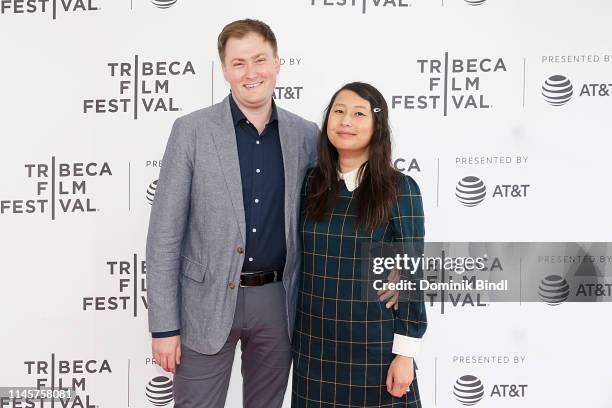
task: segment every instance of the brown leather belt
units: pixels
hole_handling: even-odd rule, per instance
[[[282,280],[283,272],[281,271],[243,271],[240,276],[240,287],[248,287],[261,286],[270,283],[277,282]]]

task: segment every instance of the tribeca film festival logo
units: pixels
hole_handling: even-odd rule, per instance
[[[93,359],[87,360],[80,359],[70,360],[58,360],[55,353],[52,353],[50,360],[36,360],[24,361],[27,375],[35,377],[35,390],[49,389],[54,391],[53,395],[59,396],[45,400],[30,398],[25,392],[13,398],[4,396],[0,398],[0,407],[50,407],[75,408],[98,408],[92,402],[91,394],[87,390],[87,380],[92,376],[113,374],[108,360],[97,360]],[[70,397],[62,397],[60,393],[55,391],[70,391]],[[32,390],[30,388],[18,387],[24,391]]]
[[[481,293],[472,293],[468,290],[464,291],[447,291],[443,289],[444,283],[453,284],[457,284],[449,273],[447,278],[441,273],[442,269],[431,268],[424,277],[430,287],[435,287],[437,282],[440,288],[439,292],[430,291],[424,295],[429,299],[429,305],[433,306],[436,301],[440,303],[441,313],[444,314],[445,302],[449,303],[451,307],[455,308],[472,307],[487,307],[489,304],[482,299]],[[500,273],[505,270],[499,257],[495,257],[490,259],[488,255],[484,254],[481,260],[483,266],[479,270],[483,272],[494,273]],[[478,282],[475,271],[460,272],[465,276],[461,277],[460,282],[467,287],[476,287]],[[452,270],[446,264],[444,264],[444,270]],[[452,258],[446,258],[445,263]]]
[[[420,110],[430,110],[439,111],[446,117],[451,109],[460,111],[489,109],[493,107],[490,102],[488,96],[483,90],[481,81],[486,75],[489,79],[493,75],[507,72],[506,65],[502,57],[471,59],[449,58],[449,53],[445,51],[443,59],[417,59],[418,73],[427,77],[427,93],[406,95],[396,94],[391,96],[391,109]]]
[[[334,6],[360,8],[362,13],[366,14],[370,7],[386,9],[405,8],[412,7],[412,2],[405,0],[310,0],[310,6]],[[472,6],[479,6],[485,3],[487,0],[464,0],[467,5]]]
[[[139,110],[146,112],[173,112],[181,110],[176,104],[174,97],[170,96],[170,79],[182,78],[188,75],[195,76],[196,72],[191,61],[139,61],[139,56],[135,54],[134,61],[126,62],[107,62],[108,73],[111,78],[117,81],[119,95],[111,98],[95,98],[83,100],[83,114],[123,113],[132,112],[134,120],[139,118]]]
[[[101,9],[99,6],[95,5],[93,0],[0,0],[0,15],[11,14],[50,14],[55,21],[59,13],[73,14],[86,12],[97,11]]]
[[[178,0],[151,0],[151,3],[156,7],[162,9],[166,9],[171,7],[175,4],[176,4]]]
[[[409,158],[411,159],[401,157],[394,160],[393,164],[395,169],[403,173],[407,174],[411,172],[422,172],[418,162],[416,158]]]
[[[459,180],[455,188],[455,196],[460,203],[467,207],[475,207],[485,200],[487,189],[485,183],[479,177],[473,176],[466,176]],[[519,199],[526,198],[531,184],[496,184],[491,195],[491,199]]]
[[[326,6],[360,8],[362,14],[366,14],[371,7],[378,9],[388,9],[407,8],[412,7],[412,2],[405,0],[310,0],[310,5],[316,7],[321,6],[328,7]]]
[[[112,260],[106,262],[107,270],[108,274],[117,281],[118,294],[107,296],[90,296],[82,298],[82,311],[115,311],[120,310],[125,311],[131,309],[133,317],[138,317],[139,307],[147,309],[146,288],[146,261],[139,259],[138,255],[134,252],[132,260]]]
[[[516,398],[525,398],[528,384],[494,384],[488,393],[485,386],[479,378],[473,375],[464,375],[455,381],[453,388],[453,394],[459,403],[465,406],[472,406],[480,402],[487,394],[491,399],[500,400],[513,400]]]
[[[90,180],[108,176],[112,176],[111,168],[107,162],[86,162],[56,163],[56,157],[52,156],[50,163],[28,163],[24,165],[27,178],[36,180],[35,198],[0,199],[0,214],[49,214],[52,220],[56,219],[57,213],[88,213],[100,211],[95,206],[89,194],[88,184]]]

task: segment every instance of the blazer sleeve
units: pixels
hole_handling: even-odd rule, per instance
[[[401,174],[396,204],[392,210],[392,225],[395,242],[407,244],[401,246],[408,255],[418,257],[423,254],[424,246],[424,217],[421,193],[417,183],[409,176]],[[398,309],[395,313],[394,331],[395,335],[394,339],[393,352],[397,354],[416,356],[420,348],[420,340],[423,336],[427,328],[427,321],[425,305],[422,299],[411,300],[408,296],[400,295]],[[423,276],[423,271],[421,267],[415,272],[417,276],[410,276],[411,280],[420,280]]]
[[[194,165],[195,139],[195,130],[185,124],[183,118],[179,118],[174,122],[165,151],[150,216],[146,247],[147,281],[147,295],[149,326],[149,332],[156,333],[180,330],[179,277],[181,262],[182,243],[189,215],[192,177]]]
[[[319,128],[317,124],[311,121],[311,126],[308,133],[307,142],[308,150],[307,148],[308,154],[308,160],[309,164],[308,167],[315,167],[317,163],[318,159],[318,143],[320,132]]]

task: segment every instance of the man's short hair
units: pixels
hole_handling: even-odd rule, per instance
[[[219,35],[217,44],[219,56],[222,64],[224,64],[225,52],[225,48],[227,41],[231,38],[242,38],[250,33],[255,33],[260,35],[263,37],[264,41],[269,43],[273,50],[274,56],[277,56],[277,43],[275,35],[269,26],[265,23],[261,21],[252,19],[244,19],[231,22],[225,26]]]

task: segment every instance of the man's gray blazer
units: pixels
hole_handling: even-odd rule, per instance
[[[150,217],[146,251],[149,330],[154,333],[181,329],[181,343],[203,354],[213,354],[219,351],[228,337],[232,324],[236,305],[240,274],[244,260],[245,236],[245,217],[236,137],[228,96],[222,102],[178,118],[174,123],[165,152]],[[287,251],[283,282],[286,292],[287,319],[290,339],[293,328],[300,262],[299,225],[300,190],[306,170],[314,164],[316,153],[317,125],[277,107],[279,133],[284,163],[285,195],[273,199],[284,200],[286,247]]]

